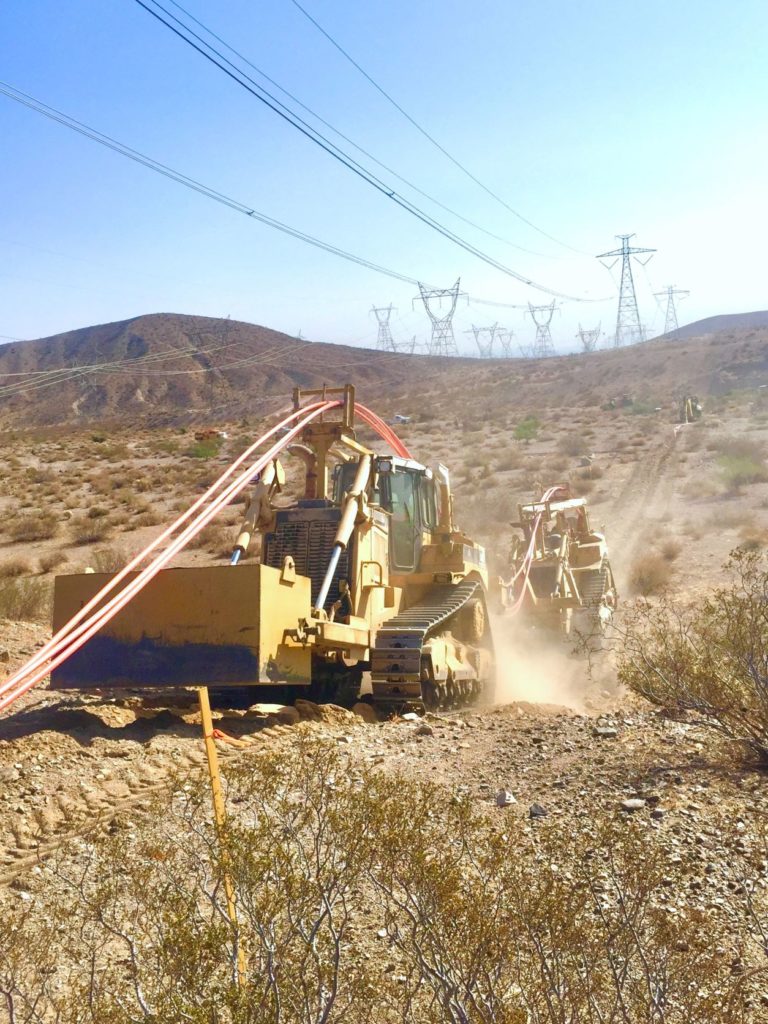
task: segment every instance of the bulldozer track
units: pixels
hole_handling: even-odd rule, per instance
[[[0,853],[0,887],[5,887],[22,877],[67,843],[105,829],[118,816],[128,811],[134,811],[154,796],[170,790],[181,775],[187,778],[205,776],[205,755],[200,747],[192,751],[173,750],[173,770],[169,770],[168,764],[143,757],[131,766],[132,772],[123,780],[100,780],[96,777],[81,781],[78,786],[46,800],[45,806],[18,820],[0,840],[5,847]],[[219,744],[218,755],[221,761],[235,760],[273,740],[278,740],[293,729],[292,725],[276,724],[240,736],[245,745],[242,749]]]
[[[371,673],[374,683],[394,685],[404,680],[415,681],[421,679],[422,656],[425,643],[431,633],[450,619],[483,589],[477,581],[467,581],[456,584],[440,585],[432,588],[424,598],[385,623],[378,631],[374,647],[371,651]],[[377,704],[386,704],[390,701],[376,701]]]

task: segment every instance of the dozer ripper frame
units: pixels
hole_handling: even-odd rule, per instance
[[[522,538],[515,538],[510,553],[510,567],[513,571],[509,582],[500,579],[502,609],[518,605],[527,625],[566,637],[575,629],[583,635],[601,635],[609,623],[619,600],[604,533],[592,530],[586,499],[563,496],[561,487],[561,497],[518,505],[518,521],[511,524],[522,531]]]
[[[162,570],[112,621],[53,673],[52,686],[86,689],[209,686],[248,702],[301,696],[348,703],[356,698],[365,673],[369,675],[372,701],[385,706],[441,706],[488,697],[494,676],[494,655],[486,602],[488,581],[484,550],[455,526],[448,471],[441,465],[436,472],[409,458],[376,453],[356,438],[354,387],[294,391],[296,410],[313,401],[339,398],[340,405],[309,424],[286,450],[304,464],[303,496],[293,505],[280,508],[274,500],[286,479],[281,464],[275,459],[254,483],[252,497],[233,553],[233,565]],[[90,573],[56,578],[53,629],[58,629],[101,589],[108,576]],[[241,561],[256,534],[261,536],[261,562]]]

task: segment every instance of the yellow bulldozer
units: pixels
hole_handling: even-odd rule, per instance
[[[207,686],[250,703],[307,696],[315,700],[354,701],[364,681],[374,703],[393,709],[448,706],[491,698],[495,664],[486,600],[488,581],[485,552],[455,525],[448,470],[373,449],[357,439],[354,388],[322,390],[322,398],[338,394],[339,407],[310,423],[285,451],[300,460],[303,496],[287,507],[276,507],[275,498],[285,480],[283,466],[276,458],[255,482],[251,501],[229,565],[164,569],[105,626],[53,672],[52,685],[58,688],[98,689]],[[53,629],[58,630],[102,588],[108,575],[89,573],[56,578]],[[318,392],[295,390],[294,409],[318,397]],[[246,559],[254,534],[261,535],[260,561]]]
[[[585,638],[600,639],[611,620],[619,600],[604,533],[592,530],[585,498],[571,497],[567,487],[559,486],[548,490],[540,501],[518,505],[518,521],[511,524],[523,533],[513,538],[509,559],[510,578],[499,580],[502,610],[520,614],[522,623],[540,632],[543,638],[554,636],[569,637],[576,633]]]

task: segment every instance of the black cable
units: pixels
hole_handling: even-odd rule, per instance
[[[413,216],[458,246],[494,268],[518,281],[546,294],[576,302],[595,301],[567,294],[540,284],[501,263],[460,237],[396,192],[292,112],[283,104],[237,68],[222,54],[184,25],[185,30],[203,45],[199,45],[141,0],[134,1],[174,34],[280,117],[352,172]],[[152,3],[179,24],[183,24],[156,0]]]
[[[379,159],[309,107],[255,64],[248,58],[202,22],[175,0],[168,0],[172,5],[235,56],[311,116],[359,152],[420,195],[458,219],[493,239],[527,254],[545,258],[559,258],[523,247],[481,226],[428,193]]]
[[[15,101],[144,166],[217,202],[275,229],[346,260],[405,283],[417,286],[418,280],[382,266],[325,242],[255,210],[137,151],[22,92],[0,81],[0,92]]]
[[[371,77],[365,70],[316,20],[297,0],[290,0],[294,5],[317,29],[363,76],[409,123],[470,179],[517,218],[537,232],[553,242],[581,255],[593,256],[564,242],[540,228],[513,208],[501,197],[482,182],[443,146],[405,110],[402,106]]]

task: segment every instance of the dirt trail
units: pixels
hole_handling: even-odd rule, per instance
[[[652,522],[667,519],[674,494],[675,482],[674,470],[677,462],[677,437],[671,430],[668,438],[657,447],[644,454],[636,464],[612,501],[607,519],[607,538],[613,567],[618,579],[620,590],[625,590],[626,580],[632,560],[638,552],[645,530]]]

